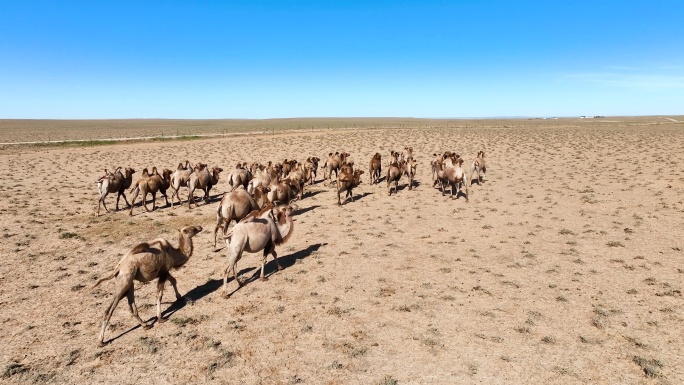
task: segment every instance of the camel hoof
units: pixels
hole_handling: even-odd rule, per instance
[[[99,341],[97,345],[100,348],[105,347],[107,344],[102,341]]]
[[[158,323],[165,323],[166,321],[167,320],[162,317],[158,317],[157,320]]]
[[[229,296],[226,292],[222,292],[221,295],[222,298],[227,299],[229,298]]]
[[[268,279],[267,277],[266,277],[260,277],[260,281],[264,282],[269,280]]]
[[[143,326],[142,324],[142,328],[145,330],[149,330],[152,326],[148,324],[144,324]]]
[[[278,264],[277,269],[279,271],[283,270],[283,268],[280,264],[279,266]]]

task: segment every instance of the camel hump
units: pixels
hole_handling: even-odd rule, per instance
[[[137,245],[133,247],[129,253],[130,255],[147,252],[150,250],[150,244],[146,242]]]

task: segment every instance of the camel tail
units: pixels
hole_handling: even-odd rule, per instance
[[[115,278],[119,273],[118,267],[117,265],[117,269],[112,273],[110,275],[100,279],[93,285],[91,289],[93,289],[100,285],[102,282]]]

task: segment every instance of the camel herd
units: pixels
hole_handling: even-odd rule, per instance
[[[279,270],[281,269],[275,247],[286,242],[291,237],[294,227],[293,216],[298,207],[292,203],[304,198],[304,187],[315,184],[320,158],[310,157],[304,162],[286,159],[280,163],[238,163],[227,175],[229,190],[224,192],[216,211],[216,224],[213,234],[215,250],[220,228],[229,254],[229,261],[224,273],[223,297],[228,298],[228,278],[231,272],[239,288],[243,283],[238,279],[236,265],[245,251],[251,253],[263,252],[260,279],[265,281],[264,270],[268,254],[272,255]],[[157,321],[162,323],[161,301],[166,280],[173,286],[178,301],[182,299],[171,271],[184,265],[192,255],[194,236],[204,229],[199,226],[186,226],[179,230],[178,248],[173,247],[169,241],[161,238],[136,245],[120,261],[111,274],[99,280],[94,287],[106,280],[116,278],[114,298],[104,315],[98,341],[99,347],[104,345],[104,333],[115,308],[120,300],[127,296],[130,312],[143,328],[150,328],[139,316],[134,298],[134,280],[148,282],[158,278]],[[218,183],[222,168],[201,163],[193,166],[188,160],[177,166],[175,171],[153,167],[150,173],[146,167],[137,181],[133,184],[134,169],[120,167],[111,172],[105,169],[105,174],[97,182],[99,194],[96,216],[100,215],[101,205],[109,212],[104,200],[109,193],[117,193],[116,210],[122,195],[129,209],[129,215],[133,215],[133,208],[138,195],[142,193],[142,205],[148,213],[147,195],[152,194],[152,211],[156,210],[156,196],[159,191],[169,207],[167,191],[171,191],[171,208],[174,208],[174,197],[181,206],[180,190],[184,186],[188,191],[187,205],[189,209],[196,205],[195,190],[204,191],[203,201],[208,202],[210,190]],[[449,151],[434,155],[431,164],[433,187],[439,188],[444,196],[447,187],[453,199],[463,194],[468,203],[468,186],[476,181],[479,185],[484,181],[486,170],[484,151],[479,151],[471,165],[470,178],[463,167],[464,159],[454,152]],[[361,183],[362,170],[356,169],[349,153],[343,151],[329,154],[322,167],[324,171],[323,182],[336,189],[338,206],[350,201],[354,202],[353,189]],[[403,152],[391,151],[385,165],[385,179],[389,195],[397,194],[399,182],[404,175],[408,178],[408,190],[414,189],[417,164],[411,147],[405,147]],[[380,183],[382,178],[382,155],[376,152],[369,160],[369,185]],[[134,195],[129,204],[125,194],[127,190]],[[228,231],[229,226],[233,221],[235,226]]]

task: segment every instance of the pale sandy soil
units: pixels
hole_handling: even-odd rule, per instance
[[[4,184],[0,185],[1,228],[0,303],[2,383],[79,383],[382,384],[533,383],[556,384],[679,384],[684,382],[684,237],[684,125],[659,118],[622,119],[605,122],[570,120],[548,121],[515,121],[464,128],[382,129],[320,132],[73,148],[3,148],[0,158]],[[194,209],[162,207],[148,214],[137,205],[131,218],[125,210],[94,218],[97,196],[95,182],[105,167],[130,166],[139,171],[152,166],[171,168],[187,159],[229,169],[236,161],[264,161],[324,156],[331,151],[346,150],[363,170],[376,150],[384,156],[411,144],[419,161],[417,189],[388,197],[385,183],[369,186],[367,172],[354,201],[337,208],[334,190],[318,182],[300,203],[292,240],[277,249],[285,270],[275,272],[275,263],[268,263],[269,282],[253,280],[226,300],[220,297],[220,281],[227,262],[224,250],[213,252],[212,238],[217,200]],[[141,331],[123,303],[115,311],[104,348],[96,347],[98,328],[114,287],[112,282],[90,289],[134,244],[164,235],[176,244],[177,228],[196,223],[206,229],[195,238],[195,254],[185,267],[175,273],[181,292],[195,300],[194,306],[174,304],[172,288],[166,287],[164,308],[169,321]],[[487,150],[487,182],[470,188],[470,201],[448,199],[431,187],[430,153],[452,149],[470,160],[482,146]],[[155,284],[136,284],[136,299],[144,320],[154,319]],[[258,255],[247,254],[238,265],[245,279],[257,275]],[[215,197],[229,187],[222,179],[212,192]]]

